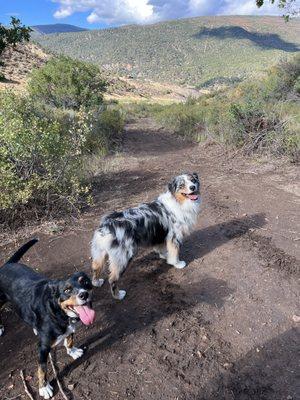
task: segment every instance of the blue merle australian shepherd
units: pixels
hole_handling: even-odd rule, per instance
[[[155,201],[134,207],[121,212],[113,212],[104,216],[101,221],[99,228],[95,231],[91,247],[92,255],[93,285],[100,287],[105,280],[99,278],[108,257],[109,261],[109,281],[113,297],[122,301],[127,292],[118,289],[117,282],[120,276],[136,253],[139,246],[146,247],[152,246],[167,263],[179,269],[185,268],[186,263],[179,260],[179,247],[185,236],[189,234],[197,220],[197,215],[200,209],[200,183],[197,173],[183,174],[176,177],[169,183],[167,191],[159,196]]]

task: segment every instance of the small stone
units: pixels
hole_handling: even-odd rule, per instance
[[[197,352],[197,356],[200,358],[205,358],[205,354],[198,350]]]
[[[227,362],[223,364],[223,366],[225,369],[229,369],[233,367],[233,364],[229,362]]]
[[[300,321],[300,316],[296,315],[292,315],[294,316],[292,318],[294,322],[299,323]]]
[[[74,390],[75,386],[74,384],[68,384],[67,387],[70,391]]]

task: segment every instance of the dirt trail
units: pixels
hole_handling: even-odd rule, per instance
[[[238,157],[230,158],[220,146],[198,145],[182,141],[157,128],[147,119],[127,126],[121,155],[107,159],[109,172],[97,179],[94,184],[97,206],[74,227],[57,236],[42,235],[40,243],[27,254],[26,261],[52,276],[61,277],[75,270],[89,271],[89,241],[101,214],[105,211],[124,207],[153,199],[162,190],[171,176],[183,171],[197,171],[202,178],[203,208],[197,228],[182,248],[182,257],[190,264],[183,270],[176,270],[168,266],[151,252],[141,253],[119,283],[128,293],[124,302],[116,302],[110,296],[107,283],[95,292],[95,306],[97,313],[97,323],[91,328],[80,327],[76,335],[78,343],[87,349],[82,359],[71,361],[60,347],[57,355],[60,376],[70,397],[74,399],[203,400],[221,399],[236,400],[290,400],[299,398],[300,394],[297,384],[299,337],[293,315],[299,315],[299,288],[297,280],[299,273],[299,198],[296,168],[249,162]],[[19,369],[23,367],[30,378],[35,373],[36,343],[33,334],[8,308],[4,314],[6,334],[0,338],[1,367],[0,372],[0,399],[24,398],[22,386],[19,380]],[[37,383],[35,377],[28,382],[35,392]],[[7,248],[0,253],[4,259],[11,249]]]

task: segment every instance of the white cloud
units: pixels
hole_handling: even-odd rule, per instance
[[[154,10],[154,6],[150,4],[148,0],[103,0],[98,2],[99,4],[96,5],[91,13],[87,18],[88,22],[92,23],[99,22],[104,22],[109,24],[136,23],[143,23],[152,22],[157,19]]]
[[[255,0],[247,0],[243,1],[235,0],[225,0],[223,5],[220,9],[220,14],[224,14],[231,15],[233,14],[238,15],[278,15],[282,14],[281,10],[276,5],[269,3],[271,2],[266,1],[264,5],[260,8],[257,7]]]
[[[101,22],[110,25],[117,25],[135,23],[149,23],[161,20],[183,17],[187,17],[205,15],[247,15],[262,14],[277,15],[283,13],[278,8],[276,4],[272,4],[267,0],[265,5],[259,9],[256,7],[255,0],[51,0],[55,3],[59,3],[59,7],[54,14],[54,18],[64,18],[78,12],[89,12],[87,20],[90,24]]]

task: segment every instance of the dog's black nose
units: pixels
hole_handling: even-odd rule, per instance
[[[86,291],[82,292],[80,292],[79,295],[78,295],[81,300],[87,300],[89,296],[88,292]]]
[[[191,191],[195,191],[196,187],[195,185],[191,185],[189,188]]]

